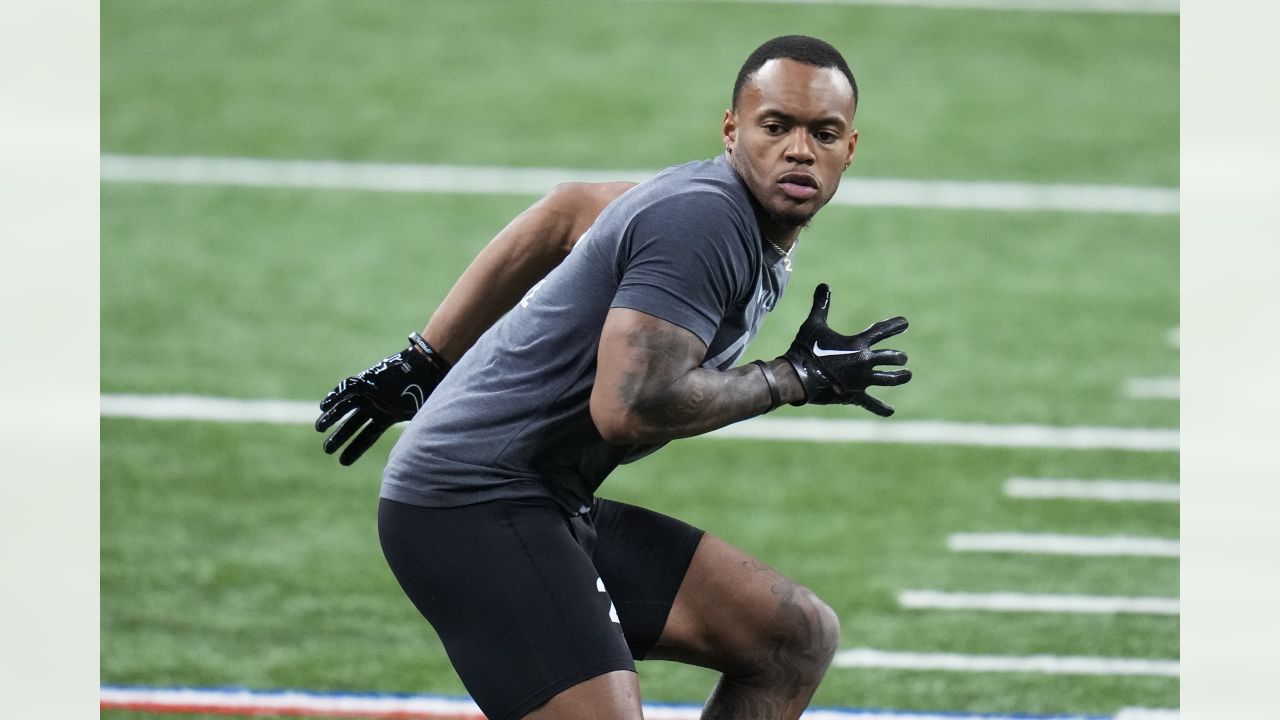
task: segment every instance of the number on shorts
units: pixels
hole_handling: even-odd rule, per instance
[[[620,621],[614,605],[610,599],[609,612],[609,616],[612,622],[620,624]],[[597,577],[597,590],[602,593],[607,593],[602,578]]]

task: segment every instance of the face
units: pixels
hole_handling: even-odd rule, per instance
[[[858,135],[852,124],[855,107],[851,84],[836,68],[821,68],[788,59],[771,59],[743,86],[736,110],[726,110],[722,136],[732,164],[778,229],[799,231],[834,195],[842,173],[852,159]]]

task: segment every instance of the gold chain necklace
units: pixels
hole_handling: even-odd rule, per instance
[[[790,257],[790,250],[784,251],[777,244],[765,237],[766,242],[776,251],[781,255],[784,261],[784,269],[789,272],[792,270],[792,263]]]

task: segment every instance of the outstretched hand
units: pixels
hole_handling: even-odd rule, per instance
[[[806,392],[806,402],[816,404],[855,404],[885,418],[893,414],[893,408],[865,392],[869,386],[896,386],[908,382],[912,376],[910,370],[880,371],[874,368],[881,365],[905,365],[908,357],[903,352],[888,349],[872,350],[871,346],[906,330],[909,324],[905,317],[898,316],[875,323],[860,333],[848,337],[828,328],[827,317],[831,296],[829,286],[820,283],[815,290],[812,308],[792,344],[784,356],[794,367]]]
[[[391,425],[412,418],[448,371],[449,365],[415,332],[409,338],[414,342],[410,347],[339,383],[320,403],[321,414],[316,421],[315,430],[323,433],[340,420],[341,424],[325,440],[323,450],[330,455],[354,436],[338,459],[342,465],[349,466],[374,444]]]

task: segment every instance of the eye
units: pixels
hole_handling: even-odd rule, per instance
[[[814,134],[816,138],[821,142],[825,144],[830,144],[836,142],[839,138],[838,134],[829,130],[821,130]]]
[[[784,126],[778,123],[769,123],[762,126],[763,130],[767,136],[778,136],[783,134],[787,130]]]

